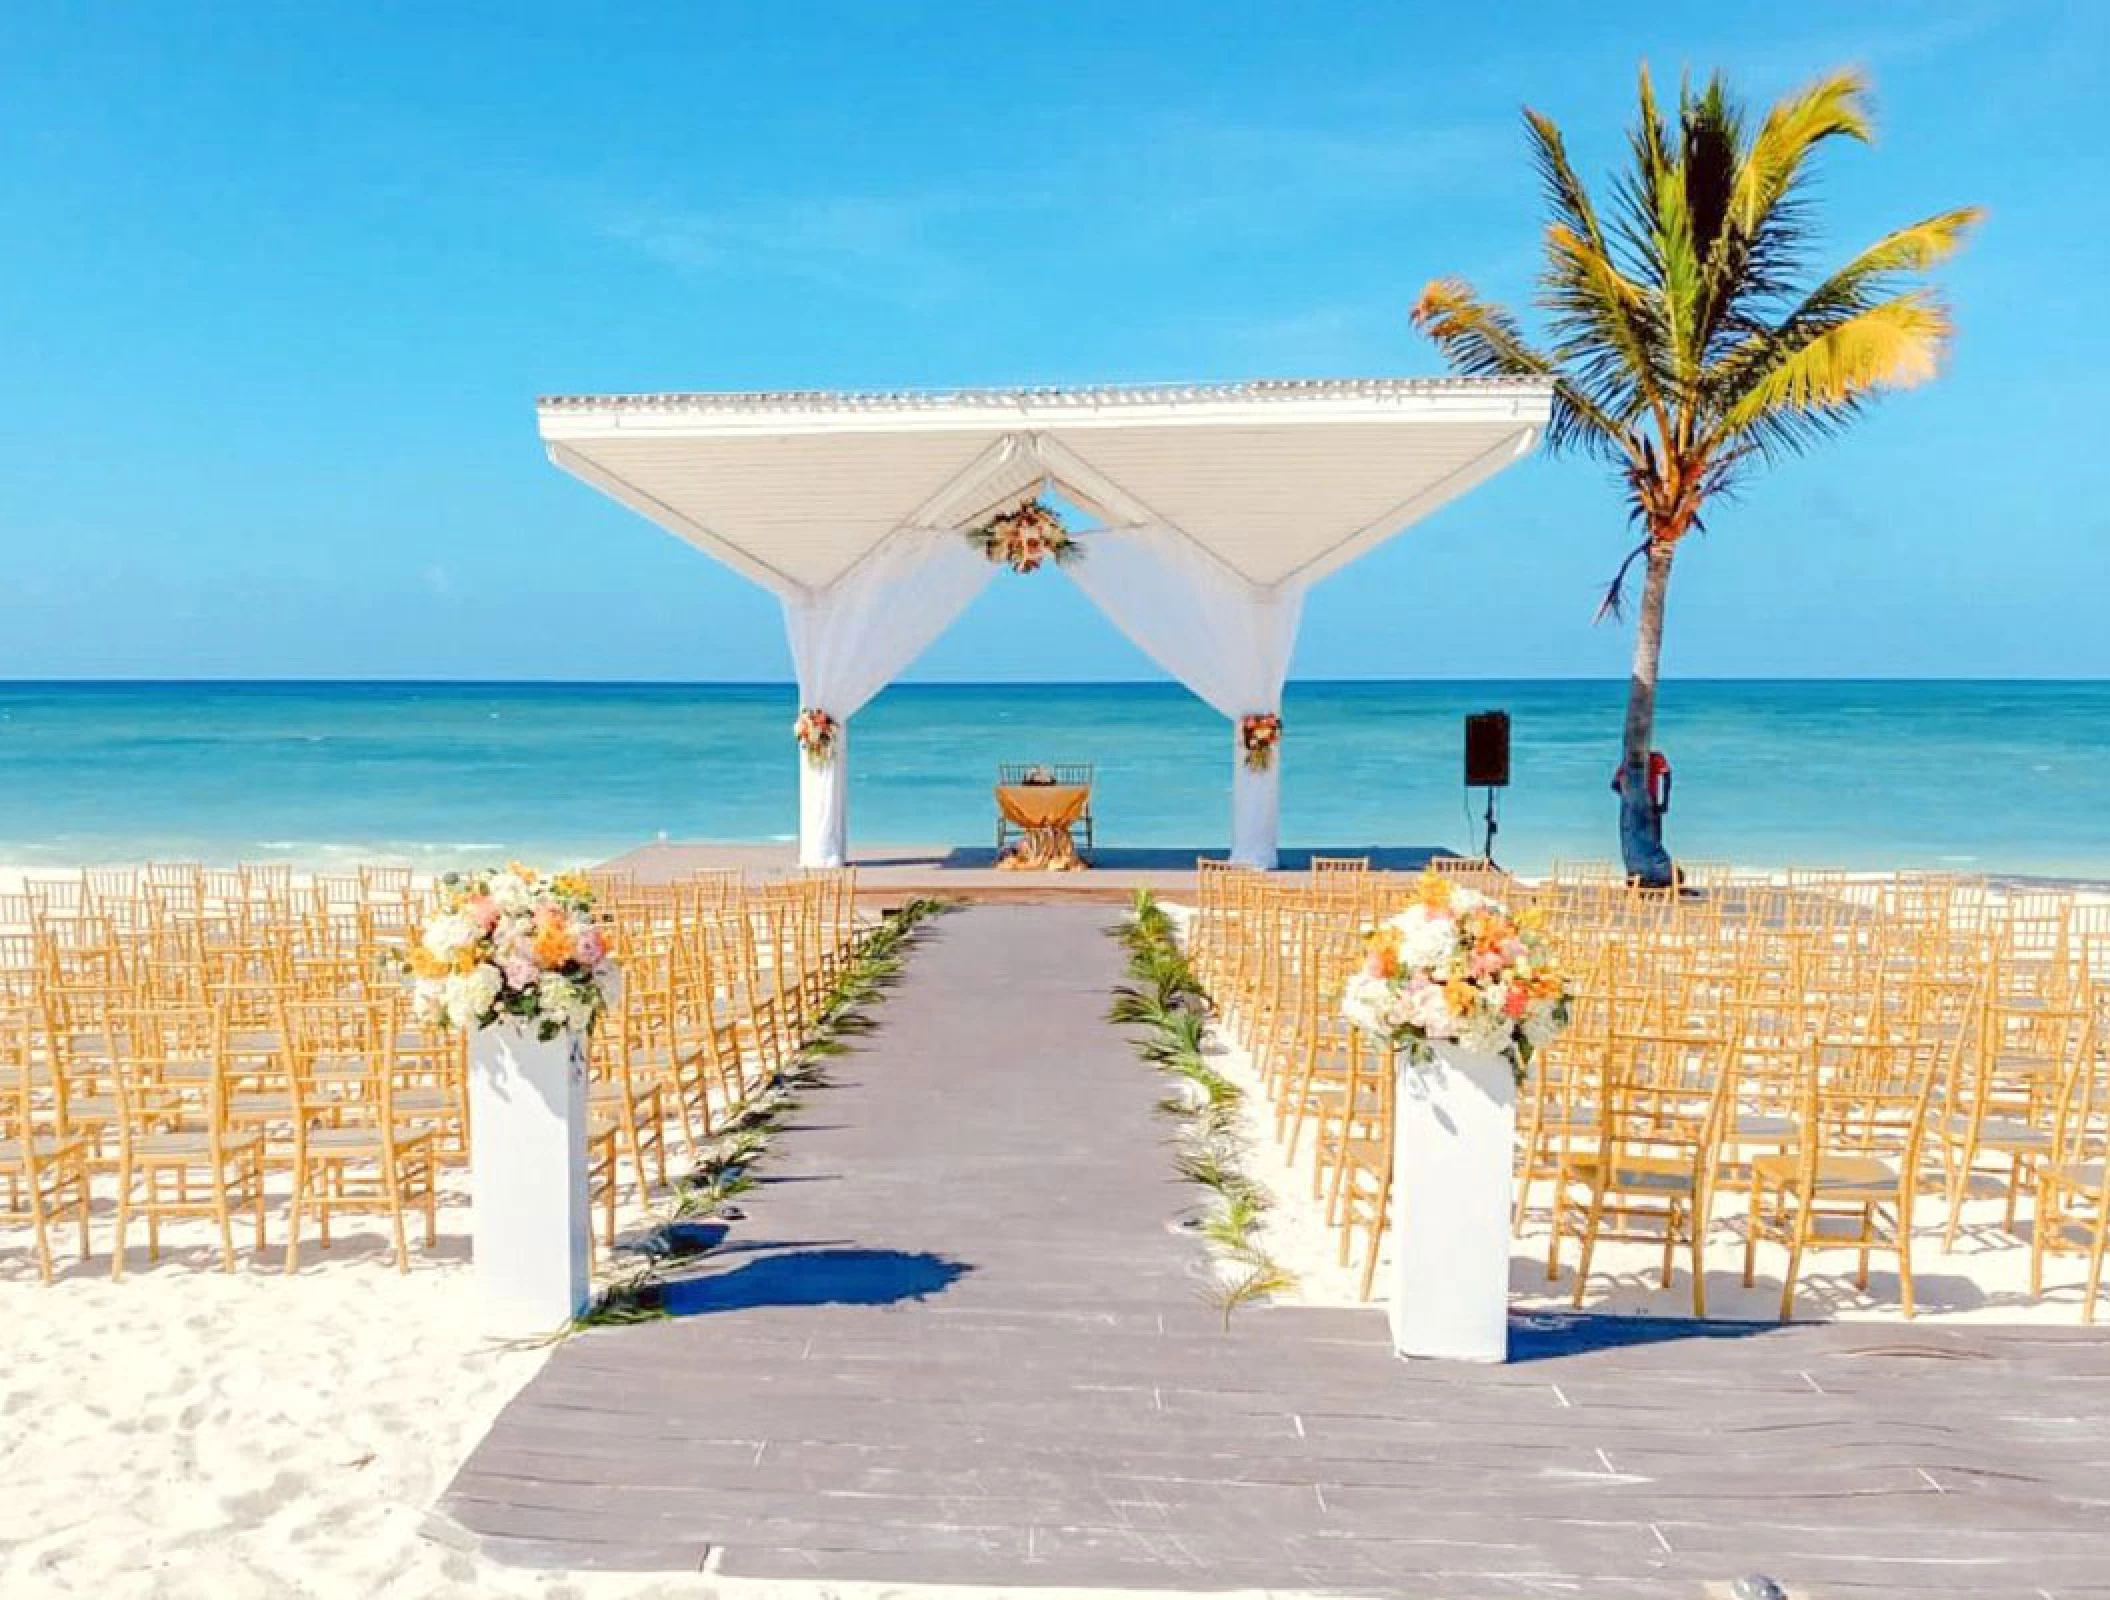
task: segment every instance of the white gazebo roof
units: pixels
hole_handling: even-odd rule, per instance
[[[964,528],[1049,483],[1112,527],[1159,524],[1175,528],[1256,588],[1315,582],[1529,452],[1548,420],[1552,387],[1541,382],[1462,379],[1363,379],[1117,387],[545,397],[538,405],[539,428],[555,463],[755,580],[787,596],[822,591],[901,530]]]

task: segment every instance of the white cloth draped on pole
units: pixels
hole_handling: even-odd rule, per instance
[[[1248,768],[1239,735],[1240,720],[1250,714],[1280,714],[1282,692],[1301,617],[1304,585],[1291,581],[1269,589],[1249,582],[1176,529],[1161,523],[1113,527],[1083,535],[1084,557],[1067,570],[1085,593],[1147,656],[1232,722],[1232,860],[1255,867],[1274,868],[1279,832],[1280,748],[1264,771]]]
[[[810,867],[840,866],[844,862],[847,836],[847,772],[849,719],[939,636],[989,582],[996,569],[958,533],[933,527],[900,530],[825,589],[780,595],[802,706],[825,710],[838,726],[835,745],[827,762],[800,761],[800,865]]]

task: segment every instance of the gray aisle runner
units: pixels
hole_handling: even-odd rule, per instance
[[[877,1015],[879,1029],[806,1100],[726,1242],[672,1293],[676,1318],[572,1339],[505,1411],[451,1486],[442,1511],[496,1559],[537,1566],[706,1570],[737,1576],[1188,1589],[1263,1587],[1456,1597],[1564,1594],[1683,1597],[1755,1568],[1823,1595],[2110,1595],[2110,1350],[2078,1330],[1785,1329],[1590,1318],[1518,1325],[1512,1364],[1480,1370],[1392,1361],[1374,1311],[1242,1310],[1228,1335],[1199,1299],[1199,1246],[1166,1226],[1194,1194],[1175,1183],[1154,1103],[1164,1089],[1101,1017],[1121,966],[1104,907],[978,908],[941,920]]]

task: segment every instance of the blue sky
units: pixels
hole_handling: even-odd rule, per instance
[[[1615,157],[1638,63],[1727,69],[1755,101],[1848,61],[1874,74],[1882,139],[1829,160],[1823,214],[1836,256],[1893,224],[1967,201],[1991,209],[1984,232],[1945,277],[1961,330],[1949,375],[1719,509],[1677,573],[1665,664],[1672,675],[2102,675],[2110,671],[2110,487],[2097,398],[2109,363],[2110,198],[2089,133],[2110,79],[2103,13],[2092,5],[1803,4],[1645,8],[1203,3],[958,6],[171,4],[19,8],[0,67],[0,389],[9,435],[0,481],[0,675],[784,678],[789,669],[771,600],[543,462],[531,402],[549,391],[1115,381],[1441,370],[1405,315],[1425,279],[1453,271],[1514,302],[1528,296],[1539,218],[1516,112],[1527,101],[1555,116],[1593,178]],[[1628,638],[1588,618],[1627,533],[1615,489],[1589,462],[1537,460],[1479,491],[1313,595],[1296,667],[1299,676],[1605,675],[1623,672]],[[922,662],[925,677],[998,676],[1150,676],[1150,669],[1060,577],[1000,582]]]

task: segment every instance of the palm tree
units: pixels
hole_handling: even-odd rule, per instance
[[[1629,158],[1602,213],[1570,165],[1559,128],[1527,108],[1528,135],[1550,213],[1537,295],[1552,342],[1532,345],[1514,316],[1453,277],[1429,283],[1411,313],[1456,369],[1469,374],[1553,379],[1549,448],[1581,451],[1614,464],[1643,537],[1611,581],[1597,616],[1619,616],[1625,580],[1637,559],[1646,562],[1619,772],[1622,851],[1630,876],[1659,887],[1675,881],[1647,781],[1667,588],[1677,551],[1711,502],[1767,461],[1802,450],[1848,425],[1879,392],[1932,378],[1952,336],[1948,312],[1917,275],[1954,253],[1981,214],[1975,207],[1948,211],[1884,235],[1829,276],[1813,282],[1806,266],[1814,248],[1808,174],[1818,147],[1833,139],[1870,140],[1867,81],[1855,71],[1837,71],[1776,102],[1755,129],[1718,75],[1700,93],[1681,87],[1675,127],[1666,125],[1644,66]]]

